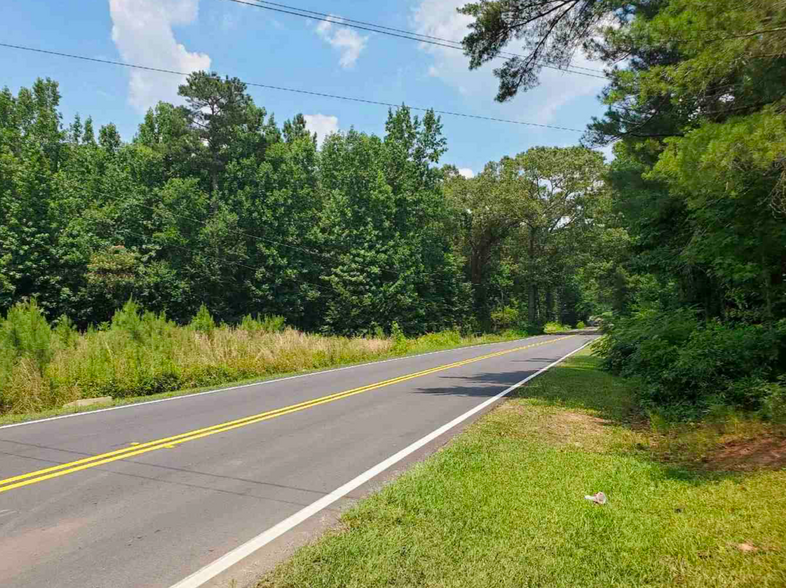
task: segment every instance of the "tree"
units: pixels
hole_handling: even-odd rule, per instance
[[[745,3],[723,0],[701,3],[684,0],[626,2],[581,0],[565,2],[507,0],[469,4],[463,10],[477,18],[464,42],[474,67],[499,54],[505,46],[518,38],[534,52],[529,59],[509,59],[500,71],[500,99],[506,99],[535,85],[539,64],[566,64],[565,55],[580,48],[608,63],[609,84],[601,96],[608,107],[605,116],[591,124],[584,141],[595,146],[621,139],[609,178],[617,210],[625,219],[636,257],[626,261],[618,274],[631,300],[617,306],[630,308],[638,295],[651,300],[656,290],[659,305],[696,304],[706,316],[770,322],[786,313],[783,284],[786,175],[786,147],[783,143],[786,39],[786,4],[781,0],[756,0]]]
[[[577,50],[594,48],[593,37],[612,21],[625,22],[634,5],[648,3],[617,0],[484,0],[467,4],[459,9],[460,13],[476,18],[470,27],[473,31],[462,40],[465,51],[470,58],[470,68],[475,69],[500,56],[504,48],[515,40],[522,43],[523,55],[508,57],[503,66],[493,71],[500,81],[497,100],[501,102],[511,99],[518,91],[531,89],[538,85],[539,75],[544,66],[564,68],[569,67]]]
[[[528,276],[529,287],[528,300],[529,319],[531,323],[554,319],[554,288],[556,280],[548,275],[559,274],[560,266],[569,258],[571,245],[576,242],[575,234],[583,229],[584,223],[588,220],[587,213],[604,188],[602,180],[604,169],[602,154],[580,147],[566,148],[549,148],[541,147],[531,149],[515,158],[504,162],[505,173],[512,184],[525,184],[528,197],[522,220],[527,232]],[[545,288],[545,317],[538,316],[539,287]]]
[[[250,97],[246,92],[247,85],[239,79],[226,77],[223,81],[218,74],[199,71],[189,75],[186,84],[179,86],[178,94],[186,99],[187,117],[188,122],[199,141],[194,146],[196,155],[202,159],[207,170],[209,181],[209,188],[213,193],[215,198],[220,186],[219,178],[229,160],[240,151],[253,151],[259,148],[264,136],[260,134],[266,111],[255,107]]]
[[[498,163],[489,163],[476,178],[466,179],[456,174],[451,175],[446,186],[446,193],[452,204],[460,237],[459,245],[469,260],[469,276],[475,291],[476,309],[486,318],[497,301],[491,299],[490,287],[502,276],[496,273],[501,269],[509,273],[514,266],[517,279],[526,285],[528,319],[533,324],[554,318],[555,301],[554,290],[561,283],[573,246],[589,219],[588,212],[603,190],[604,163],[601,154],[579,147],[571,148],[534,148],[513,158],[504,158]],[[545,294],[544,317],[539,314],[541,293]],[[512,261],[503,263],[505,256]]]
[[[420,120],[403,107],[388,115],[385,140],[353,131],[325,139],[320,156],[320,184],[325,196],[322,216],[322,250],[330,253],[329,270],[323,278],[332,291],[326,302],[325,329],[335,332],[358,333],[378,327],[389,330],[395,321],[406,333],[417,333],[444,328],[466,320],[467,293],[449,243],[442,230],[445,212],[440,190],[441,172],[436,165],[445,148],[439,119],[429,112]]]

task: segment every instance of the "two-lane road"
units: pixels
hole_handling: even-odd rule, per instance
[[[421,442],[446,440],[440,428],[492,399],[501,392],[589,342],[591,335],[556,335],[380,362],[242,387],[8,427],[0,427],[0,585],[10,587],[136,588],[142,586],[169,587],[211,563],[212,567],[190,582],[193,587],[233,562],[339,499],[347,489],[371,479]],[[234,550],[234,555],[217,564],[213,562]]]

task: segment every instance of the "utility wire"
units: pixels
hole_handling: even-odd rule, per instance
[[[417,33],[413,31],[405,30],[347,18],[341,16],[309,10],[266,0],[253,0],[258,4],[263,4],[328,18],[335,24],[355,23],[367,26],[405,34],[414,37],[419,37],[459,45],[462,50],[461,42],[434,36]],[[699,40],[704,40],[711,42],[751,37],[764,34],[781,33],[786,33],[786,27],[777,27],[773,28],[745,32],[725,37],[693,38],[670,38],[664,40],[682,42],[691,42]],[[604,70],[571,65],[570,68],[596,72],[605,74]],[[508,52],[501,51],[499,55],[528,58],[530,56]],[[567,71],[559,67],[543,65],[562,71]],[[698,32],[714,33],[710,29]],[[300,14],[296,15],[305,16]]]
[[[431,111],[437,114],[526,126],[573,132],[584,133],[581,129],[538,123],[519,121],[508,119],[441,110],[427,107],[410,106],[405,104],[401,105],[379,101],[324,93],[251,82],[243,82],[248,86],[295,93],[380,106],[397,109],[404,107],[414,110],[427,112]],[[62,57],[135,69],[182,76],[187,77],[190,73],[142,65],[66,53],[19,45],[0,42],[0,47],[10,48],[25,51]]]
[[[416,32],[343,17],[338,15],[309,10],[266,0],[227,0],[239,4],[243,4],[263,9],[326,22],[388,35],[459,50],[465,50],[461,42]],[[745,32],[724,37],[696,38],[673,38],[663,39],[667,42],[692,42],[699,41],[714,42],[752,37],[765,34],[780,33],[786,33],[786,27],[776,27],[776,28]],[[573,70],[582,70],[590,72],[605,73],[604,70],[571,65],[566,68],[548,65],[540,63],[542,67],[564,72],[606,79],[606,75],[601,76],[588,74]],[[528,59],[530,56],[504,51],[500,51],[497,56],[504,56]]]
[[[464,50],[461,42],[407,30],[390,27],[330,14],[299,8],[265,0],[255,0],[257,3],[262,4],[270,5],[328,18],[334,19],[335,24],[355,23],[372,27],[379,29],[401,33],[416,37],[449,43],[459,46],[456,48]],[[569,68],[599,73],[606,73],[601,69],[570,65]],[[500,55],[504,55],[512,57],[529,57],[527,56],[510,52],[500,52]],[[552,67],[561,71],[566,71],[565,69],[551,66],[543,66],[546,67]]]
[[[388,27],[327,14],[261,0],[248,1],[244,0],[227,0],[235,3],[252,7],[330,23],[404,39],[412,40],[456,50],[465,51],[459,42],[438,37],[434,37],[400,29]],[[607,79],[606,75],[598,75],[581,71],[573,71],[579,69],[598,72],[602,70],[573,66],[569,69],[549,65],[539,64],[543,67],[567,73],[602,79]],[[506,52],[500,52],[500,55],[527,58],[527,56]]]

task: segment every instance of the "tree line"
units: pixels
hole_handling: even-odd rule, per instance
[[[488,165],[476,178],[466,179],[440,161],[448,148],[439,118],[429,111],[420,119],[404,107],[389,111],[383,137],[352,131],[329,135],[320,146],[300,115],[279,125],[272,114],[255,104],[242,81],[197,71],[179,89],[183,105],[162,102],[148,111],[131,141],[124,141],[112,123],[95,130],[91,117],[63,123],[57,82],[43,78],[14,94],[7,88],[0,93],[0,315],[22,300],[33,298],[50,321],[70,320],[81,328],[105,324],[129,299],[184,325],[204,305],[218,321],[237,325],[245,315],[281,315],[291,325],[306,331],[353,335],[396,328],[413,335],[457,327],[474,332],[495,328],[540,329],[546,321],[577,322],[605,309],[590,271],[592,244],[604,238],[602,216],[608,212],[602,155],[583,148],[541,148]]]
[[[463,44],[474,68],[496,57],[514,39],[530,51],[527,58],[509,58],[497,71],[500,102],[536,86],[543,65],[566,67],[579,49],[604,62],[609,82],[601,94],[607,112],[589,125],[582,143],[594,147],[614,143],[615,158],[605,175],[610,201],[609,228],[618,228],[620,238],[607,241],[607,270],[598,275],[613,313],[601,351],[610,370],[643,377],[642,400],[651,406],[669,406],[676,414],[693,415],[727,404],[786,415],[786,137],[786,1],[758,0],[743,3],[730,0],[578,0],[572,3],[549,0],[504,0],[469,3],[460,10],[475,19]]]

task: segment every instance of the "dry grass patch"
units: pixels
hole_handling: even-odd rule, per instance
[[[65,322],[53,330],[34,303],[16,308],[13,317],[0,324],[0,333],[9,345],[0,345],[0,422],[12,422],[43,416],[52,416],[66,404],[81,399],[107,396],[124,403],[135,400],[330,368],[419,353],[522,338],[522,333],[482,336],[462,336],[458,331],[449,331],[408,339],[402,336],[344,337],[305,333],[285,327],[276,317],[246,318],[238,326],[216,325],[205,308],[189,327],[178,326],[161,315],[142,311],[130,301],[124,308],[116,313],[111,324],[81,334]]]
[[[654,458],[660,461],[698,470],[721,472],[743,472],[764,469],[776,470],[786,468],[786,427],[760,420],[754,417],[731,414],[725,417],[699,423],[664,423],[656,417],[652,420],[646,440],[648,448]]]
[[[767,469],[772,470],[786,469],[786,438],[761,438],[744,441],[732,441],[711,452],[705,459],[706,466],[710,469],[718,471],[750,471]]]

